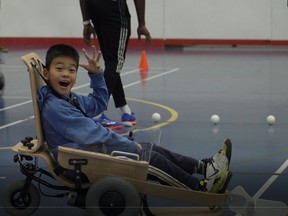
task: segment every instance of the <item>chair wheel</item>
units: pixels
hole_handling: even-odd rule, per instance
[[[117,177],[106,177],[101,179],[92,185],[88,191],[86,198],[86,207],[88,215],[101,216],[137,216],[140,208],[140,197],[138,192],[132,184],[125,180],[121,178]]]
[[[21,197],[21,192],[24,186],[25,182],[26,181],[22,180],[13,183],[7,187],[2,196],[2,203],[3,207],[9,214],[10,215],[21,216],[32,215],[38,208],[40,204],[40,194],[37,188],[32,184],[30,184],[26,194],[25,195]]]
[[[0,95],[1,97],[4,93],[5,89],[5,79],[4,75],[0,70]]]

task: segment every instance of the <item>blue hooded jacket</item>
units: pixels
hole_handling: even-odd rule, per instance
[[[90,87],[94,91],[87,96],[78,95],[72,92],[70,98],[72,99],[76,98],[77,99],[82,110],[86,113],[87,117],[82,113],[80,109],[76,108],[75,105],[64,98],[57,96],[49,86],[44,86],[39,90],[38,99],[38,103],[42,119],[42,124],[46,140],[48,145],[52,150],[53,152],[57,152],[57,148],[59,145],[69,147],[80,149],[86,149],[93,150],[93,147],[98,150],[104,144],[108,147],[112,147],[113,149],[137,153],[137,144],[129,139],[118,134],[104,127],[99,123],[93,120],[93,117],[98,115],[106,109],[108,101],[108,93],[103,74],[92,74],[88,73],[91,80]]]

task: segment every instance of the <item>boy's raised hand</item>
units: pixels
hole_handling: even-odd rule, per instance
[[[79,67],[80,66],[87,70],[88,72],[93,73],[97,73],[102,72],[100,62],[99,63],[101,56],[101,51],[97,51],[95,46],[93,44],[92,49],[92,56],[90,56],[84,48],[82,50],[84,55],[88,62],[88,64],[79,63]]]

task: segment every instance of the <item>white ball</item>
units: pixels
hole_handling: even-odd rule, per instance
[[[215,114],[211,116],[210,121],[214,124],[218,124],[220,121],[220,117],[217,115]]]
[[[153,113],[152,116],[152,121],[156,122],[160,121],[161,117],[162,116],[158,113]]]
[[[266,121],[269,125],[273,125],[276,121],[276,120],[275,116],[271,115],[268,115],[266,119]]]

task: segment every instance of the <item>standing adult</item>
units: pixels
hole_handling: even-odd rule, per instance
[[[115,107],[119,109],[121,114],[121,123],[113,121],[107,117],[103,112],[98,120],[102,125],[111,128],[121,128],[124,126],[122,125],[131,126],[137,123],[136,118],[127,103],[120,74],[124,63],[128,44],[131,33],[131,18],[126,0],[79,0],[83,19],[83,26],[84,24],[83,35],[84,39],[87,45],[91,45],[91,36],[97,36],[98,40],[105,64],[104,77],[108,89],[109,97],[112,95],[114,101]],[[146,39],[146,43],[149,44],[151,40],[150,34],[145,25],[145,0],[134,0],[135,9],[137,14],[138,22],[137,34],[139,40],[143,34]]]

